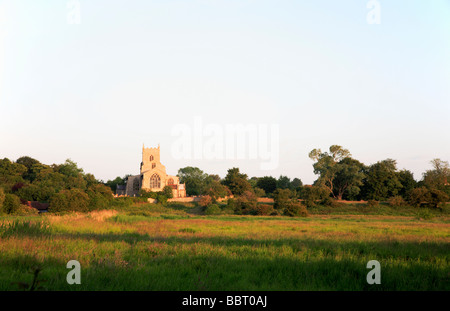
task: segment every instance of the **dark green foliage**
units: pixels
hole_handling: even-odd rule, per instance
[[[216,204],[211,204],[206,207],[204,212],[206,216],[207,215],[217,215],[221,213],[222,211],[220,207]]]
[[[283,209],[287,207],[290,202],[291,202],[293,197],[292,192],[288,189],[277,189],[274,193],[274,208],[277,209]]]
[[[364,165],[355,159],[352,159],[349,151],[337,145],[334,145],[329,148],[330,152],[326,152],[322,153],[320,149],[315,149],[310,152],[309,156],[312,160],[316,161],[313,166],[315,174],[319,175],[319,178],[315,181],[314,185],[322,187],[328,190],[331,196],[341,201],[346,192],[351,191],[351,194],[358,193],[364,177]]]
[[[413,189],[417,187],[417,183],[413,176],[413,173],[408,170],[402,170],[398,172],[397,173],[397,177],[402,187],[398,192],[399,195],[403,197],[405,200],[408,198],[409,194]]]
[[[379,200],[385,200],[392,196],[396,196],[403,187],[399,179],[399,176],[396,170],[396,161],[391,159],[385,159],[387,160],[380,161],[370,166],[366,170],[366,177],[364,181],[364,186],[362,190],[364,198],[368,199]]]
[[[306,206],[305,206],[298,202],[290,202],[285,208],[283,212],[283,215],[292,217],[296,217],[300,216],[302,217],[306,217],[309,215],[307,210]]]
[[[90,199],[88,195],[80,189],[72,188],[74,189],[63,190],[56,194],[52,197],[50,203],[49,212],[67,212],[71,211],[80,212],[85,212],[89,211],[89,203]]]
[[[256,195],[251,191],[246,191],[241,195],[237,197],[236,198],[236,203],[235,210],[236,214],[249,215],[255,214],[257,209],[257,204],[258,204]]]
[[[254,191],[255,195],[258,197],[265,197],[266,195],[265,191],[263,189],[256,187],[255,186]]]
[[[20,198],[13,194],[7,193],[5,195],[2,207],[2,212],[8,214],[13,214],[19,209],[20,205]]]
[[[5,193],[10,193],[14,185],[18,183],[24,183],[25,181],[22,176],[28,170],[25,166],[21,164],[12,162],[9,159],[5,158],[0,161],[0,185],[4,189]]]
[[[125,185],[126,183],[126,177],[122,178],[118,176],[113,180],[109,180],[104,184],[109,187],[110,187],[114,194],[115,192],[116,194],[117,186],[120,185]]]
[[[323,187],[315,186],[309,186],[307,187],[303,187],[300,193],[300,198],[304,200],[304,202],[308,208],[311,208],[316,206],[316,205],[330,197],[329,192],[325,189]]]
[[[220,183],[220,177],[217,175],[209,175],[205,180],[203,194],[208,195],[211,197],[215,200],[219,198],[223,198],[232,194],[228,187]]]
[[[266,204],[258,204],[256,208],[256,215],[263,216],[275,215],[276,213],[272,205]]]
[[[290,178],[286,176],[280,175],[280,176],[277,181],[277,188],[280,189],[290,189],[291,185],[291,183]]]
[[[264,190],[266,194],[270,194],[274,192],[276,190],[277,186],[277,181],[274,177],[268,176],[264,176],[266,177],[259,178],[256,184],[257,187],[262,189]]]
[[[92,210],[100,209],[104,209],[108,208],[110,204],[113,199],[113,195],[111,190],[108,186],[101,184],[93,184],[87,189],[86,193],[88,194],[89,200],[89,209]]]
[[[165,186],[162,191],[162,194],[168,199],[174,198],[173,197],[173,191],[171,187],[169,186]]]
[[[180,178],[180,183],[184,183],[186,188],[186,192],[188,196],[197,196],[203,194],[205,186],[205,181],[208,175],[203,172],[203,171],[196,167],[187,167],[179,169],[177,176]]]
[[[233,168],[228,170],[228,172],[223,181],[223,184],[229,188],[233,195],[241,195],[248,191],[250,191],[253,189],[247,179],[247,175],[239,172],[239,168]]]

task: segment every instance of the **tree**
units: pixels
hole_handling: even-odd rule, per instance
[[[21,164],[12,162],[9,159],[5,158],[0,161],[0,184],[3,188],[6,193],[11,192],[13,186],[18,183],[26,183],[22,176],[28,170],[25,166]]]
[[[274,192],[277,188],[277,180],[273,177],[269,176],[265,176],[263,177],[258,179],[257,184],[256,186],[264,190],[266,194],[270,194]]]
[[[450,186],[448,181],[450,180],[450,169],[448,161],[443,161],[439,159],[433,159],[431,162],[433,169],[431,170],[427,170],[423,175],[423,179],[422,184],[426,187],[430,189],[437,189],[446,192],[450,195]]]
[[[294,178],[291,182],[291,189],[297,189],[297,190],[303,186],[303,185],[302,181],[298,178]]]
[[[277,189],[274,193],[274,208],[277,209],[282,209],[286,208],[288,204],[292,201],[292,192],[288,189]]]
[[[16,160],[16,163],[24,165],[27,169],[27,171],[23,174],[23,178],[31,182],[36,178],[36,176],[32,169],[34,165],[41,165],[41,163],[37,160],[28,156],[24,156],[19,158]]]
[[[223,198],[232,194],[230,190],[224,185],[220,182],[220,177],[217,175],[210,175],[205,179],[204,186],[204,191],[201,193],[210,196],[215,200],[219,198]]]
[[[247,179],[247,175],[239,172],[239,168],[233,168],[228,170],[228,172],[223,181],[223,184],[229,188],[233,195],[242,195],[244,192],[253,190],[250,184]]]
[[[362,180],[364,176],[363,171],[364,165],[355,159],[352,159],[349,151],[337,145],[331,145],[328,152],[323,152],[319,149],[315,149],[310,152],[309,156],[312,160],[316,161],[313,165],[315,174],[319,175],[318,179],[314,182],[314,185],[321,186],[328,190],[331,196],[341,201],[343,196],[346,192],[351,190],[352,192],[359,191],[359,188],[362,184]]]
[[[399,180],[396,167],[396,161],[392,159],[385,159],[387,160],[380,161],[370,166],[366,170],[366,177],[364,181],[363,193],[364,199],[381,200],[385,200],[398,194],[402,187],[402,185]]]
[[[7,193],[5,196],[2,207],[2,211],[7,214],[13,214],[19,209],[20,205],[20,198],[13,194]]]
[[[280,176],[277,181],[277,188],[282,189],[290,189],[291,182],[289,177],[281,175]]]
[[[402,186],[403,187],[399,190],[398,194],[404,198],[402,199],[407,199],[409,195],[409,194],[413,189],[417,187],[417,183],[413,176],[413,173],[410,171],[405,169],[398,172],[397,171],[397,176],[398,180]]]
[[[186,188],[186,192],[188,196],[195,196],[200,195],[204,193],[205,181],[208,175],[203,172],[203,171],[196,167],[187,167],[179,169],[177,176],[180,178],[180,183],[184,183]]]
[[[56,165],[54,165],[54,170],[66,176],[75,178],[83,174],[83,169],[79,168],[78,169],[77,163],[76,163],[70,159],[67,159],[64,164]]]
[[[69,190],[65,189],[54,195],[51,200],[50,203],[49,211],[54,212],[63,212],[72,211],[81,212],[85,212],[89,211],[89,196],[85,192],[80,189],[74,188]]]
[[[169,186],[167,185],[163,188],[162,193],[167,199],[169,199],[173,198],[173,189]]]

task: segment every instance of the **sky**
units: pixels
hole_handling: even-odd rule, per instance
[[[368,165],[389,158],[397,160],[397,169],[409,169],[419,181],[433,158],[450,161],[450,0],[444,0],[341,0],[288,1],[242,0],[149,0],[145,1],[105,0],[0,0],[0,157],[15,160],[22,156],[30,156],[46,164],[61,163],[70,158],[87,172],[104,181],[128,174],[139,174],[143,146],[161,148],[161,161],[173,176],[181,167],[196,166],[206,172],[224,177],[229,168],[236,167],[249,176],[289,176],[310,184],[316,179],[308,152],[319,147],[324,152],[332,145],[340,145],[349,150],[354,158]],[[225,143],[232,135],[226,127],[240,125],[257,128],[256,137],[248,136],[257,148],[256,156],[225,154],[231,147]],[[213,146],[223,157],[207,156],[206,146]],[[181,143],[185,149],[182,157],[174,151]],[[273,164],[268,168],[261,165],[269,157]],[[266,144],[270,154],[261,152]]]

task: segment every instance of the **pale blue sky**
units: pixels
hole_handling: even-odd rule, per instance
[[[316,179],[308,153],[315,148],[326,149],[334,143],[348,148],[355,158],[367,164],[388,158],[397,159],[399,169],[410,169],[417,180],[430,167],[429,161],[434,158],[450,160],[450,0],[378,0],[381,6],[381,24],[368,24],[366,18],[369,11],[366,0],[293,1],[199,0],[120,1],[80,0],[81,24],[67,24],[67,1],[0,0],[0,156],[14,160],[27,154],[47,164],[60,163],[69,157],[86,171],[104,180],[139,172],[142,145],[155,146],[160,142],[162,161],[172,175],[182,166],[197,166],[209,173],[225,174],[227,169],[236,166],[250,176],[281,175],[301,178],[304,183],[311,183]],[[280,128],[280,163],[274,171],[260,171],[258,161],[174,159],[171,153],[173,127],[180,123],[193,124],[195,116],[200,116],[205,124],[278,124]]]

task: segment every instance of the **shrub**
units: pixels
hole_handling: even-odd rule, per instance
[[[417,214],[416,217],[418,220],[422,220],[420,219],[427,220],[432,219],[434,216],[430,211],[429,209],[425,208],[421,209],[420,209]]]
[[[430,199],[430,195],[428,190],[424,187],[419,187],[421,188],[416,188],[412,190],[409,194],[408,202],[413,206],[418,207],[422,204],[428,202]]]
[[[290,203],[292,199],[291,198],[292,194],[290,190],[288,189],[277,189],[274,193],[274,208],[277,209],[283,209],[287,207]]]
[[[173,198],[173,191],[171,187],[167,185],[163,188],[162,193],[167,199],[169,199]]]
[[[19,209],[20,205],[20,198],[13,194],[6,194],[3,202],[2,211],[7,214],[13,214]]]
[[[293,202],[289,204],[288,205],[284,210],[283,214],[287,216],[293,217],[297,216],[306,217],[309,215],[305,206],[299,203],[295,203]]]
[[[256,210],[256,215],[260,215],[264,216],[268,215],[272,215],[274,212],[275,211],[272,205],[266,204],[258,204]]]
[[[251,191],[245,191],[244,193],[236,198],[236,210],[237,214],[256,214],[257,204],[257,198],[255,194]]]
[[[89,196],[83,191],[80,189],[75,188],[68,190],[62,190],[53,196],[50,202],[49,212],[66,212],[70,211],[83,212],[87,212],[89,209]]]
[[[367,204],[369,207],[374,207],[378,206],[379,202],[380,201],[374,200],[369,200],[368,199]]]
[[[39,212],[36,208],[30,207],[26,205],[20,204],[20,205],[17,210],[16,210],[14,214],[17,215],[25,216],[28,215],[38,215],[39,213]]]
[[[331,207],[335,208],[344,206],[342,205],[344,204],[339,202],[335,199],[330,197],[331,196],[326,196],[320,203],[322,205]]]
[[[258,197],[264,197],[266,196],[266,192],[263,189],[256,187],[255,186],[254,191],[255,195]]]
[[[393,207],[403,207],[407,205],[406,201],[404,200],[402,196],[395,196],[388,199],[388,204]]]
[[[218,205],[216,204],[211,204],[207,206],[204,212],[207,215],[216,215],[221,213],[222,211]]]
[[[208,195],[207,195],[200,197],[199,205],[202,207],[206,207],[212,203],[212,197]]]
[[[168,198],[161,192],[157,192],[156,198],[157,202],[158,203],[163,204],[163,205],[167,203]]]

